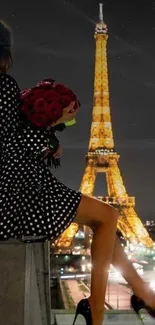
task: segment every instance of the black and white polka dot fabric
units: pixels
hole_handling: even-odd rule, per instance
[[[41,153],[44,148],[48,147],[49,133],[49,129],[38,129],[34,128],[29,124],[23,123],[19,110],[19,93],[20,91],[16,82],[13,78],[5,74],[0,74],[0,240],[6,240],[12,238],[22,239],[24,237],[33,237],[33,240],[40,238],[55,239],[69,226],[74,219],[76,211],[81,199],[81,193],[70,189],[57,180],[49,170],[42,159]]]

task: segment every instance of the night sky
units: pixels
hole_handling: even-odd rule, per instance
[[[1,19],[5,20],[11,27],[14,33],[14,67],[12,73],[19,83],[20,87],[28,87],[34,85],[37,81],[47,77],[51,77],[70,86],[79,96],[82,106],[78,116],[76,126],[66,130],[60,137],[64,150],[61,169],[55,173],[67,185],[75,189],[79,188],[85,165],[85,156],[87,149],[93,101],[94,56],[95,50],[94,32],[95,24],[98,19],[98,1],[92,0],[46,0],[42,1],[30,0],[25,1],[13,0],[1,0]],[[136,197],[136,210],[142,219],[155,219],[155,112],[155,2],[148,0],[144,2],[136,0],[130,1],[106,0],[104,7],[104,19],[109,28],[108,56],[110,93],[110,100],[115,141],[115,148],[121,156],[120,166],[126,188],[129,194]],[[106,195],[105,179],[104,175],[97,179],[95,194]]]

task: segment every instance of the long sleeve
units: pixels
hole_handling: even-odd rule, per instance
[[[0,132],[2,136],[9,128],[13,128],[14,129],[18,127],[19,123],[19,111],[18,109],[20,96],[19,98],[19,90],[17,82],[11,77],[9,75],[1,74],[0,75]]]
[[[6,74],[0,74],[0,147],[2,150],[2,145],[6,145],[5,144],[10,133],[11,132],[16,132],[20,124],[19,105],[20,101],[19,92],[19,88],[17,82],[10,76]]]

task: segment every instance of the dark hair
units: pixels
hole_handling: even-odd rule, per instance
[[[4,22],[0,20],[0,72],[6,73],[11,67],[13,62],[12,59],[11,49],[12,45],[11,38],[11,32],[9,28]]]

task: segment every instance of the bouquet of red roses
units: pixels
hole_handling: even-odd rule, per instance
[[[50,130],[49,143],[49,148],[45,148],[45,153],[43,150],[43,158],[46,159],[47,164],[50,166],[54,165],[56,167],[60,166],[60,159],[54,157],[53,155],[57,150],[59,146],[59,141],[55,135],[55,131],[63,131],[67,124],[67,123],[59,124],[52,128],[50,128],[52,124],[56,122],[63,114],[63,109],[69,106],[72,101],[75,101],[75,104],[71,111],[77,110],[80,104],[78,100],[76,95],[72,91],[72,90],[62,84],[57,84],[54,80],[50,79],[45,79],[37,84],[36,86],[30,89],[24,89],[21,93],[21,101],[20,110],[23,116],[26,121],[31,123],[33,127],[42,128],[48,128],[48,126]],[[69,125],[75,124],[71,120],[68,124]]]
[[[62,84],[56,84],[54,80],[50,79],[45,79],[37,84],[36,86],[30,89],[24,89],[21,93],[21,104],[20,111],[24,114],[28,121],[32,123],[32,125],[39,128],[43,128],[51,126],[55,122],[63,115],[63,109],[67,107],[73,101],[75,101],[75,106],[74,104],[73,110],[77,110],[79,103],[77,97],[72,90]]]

